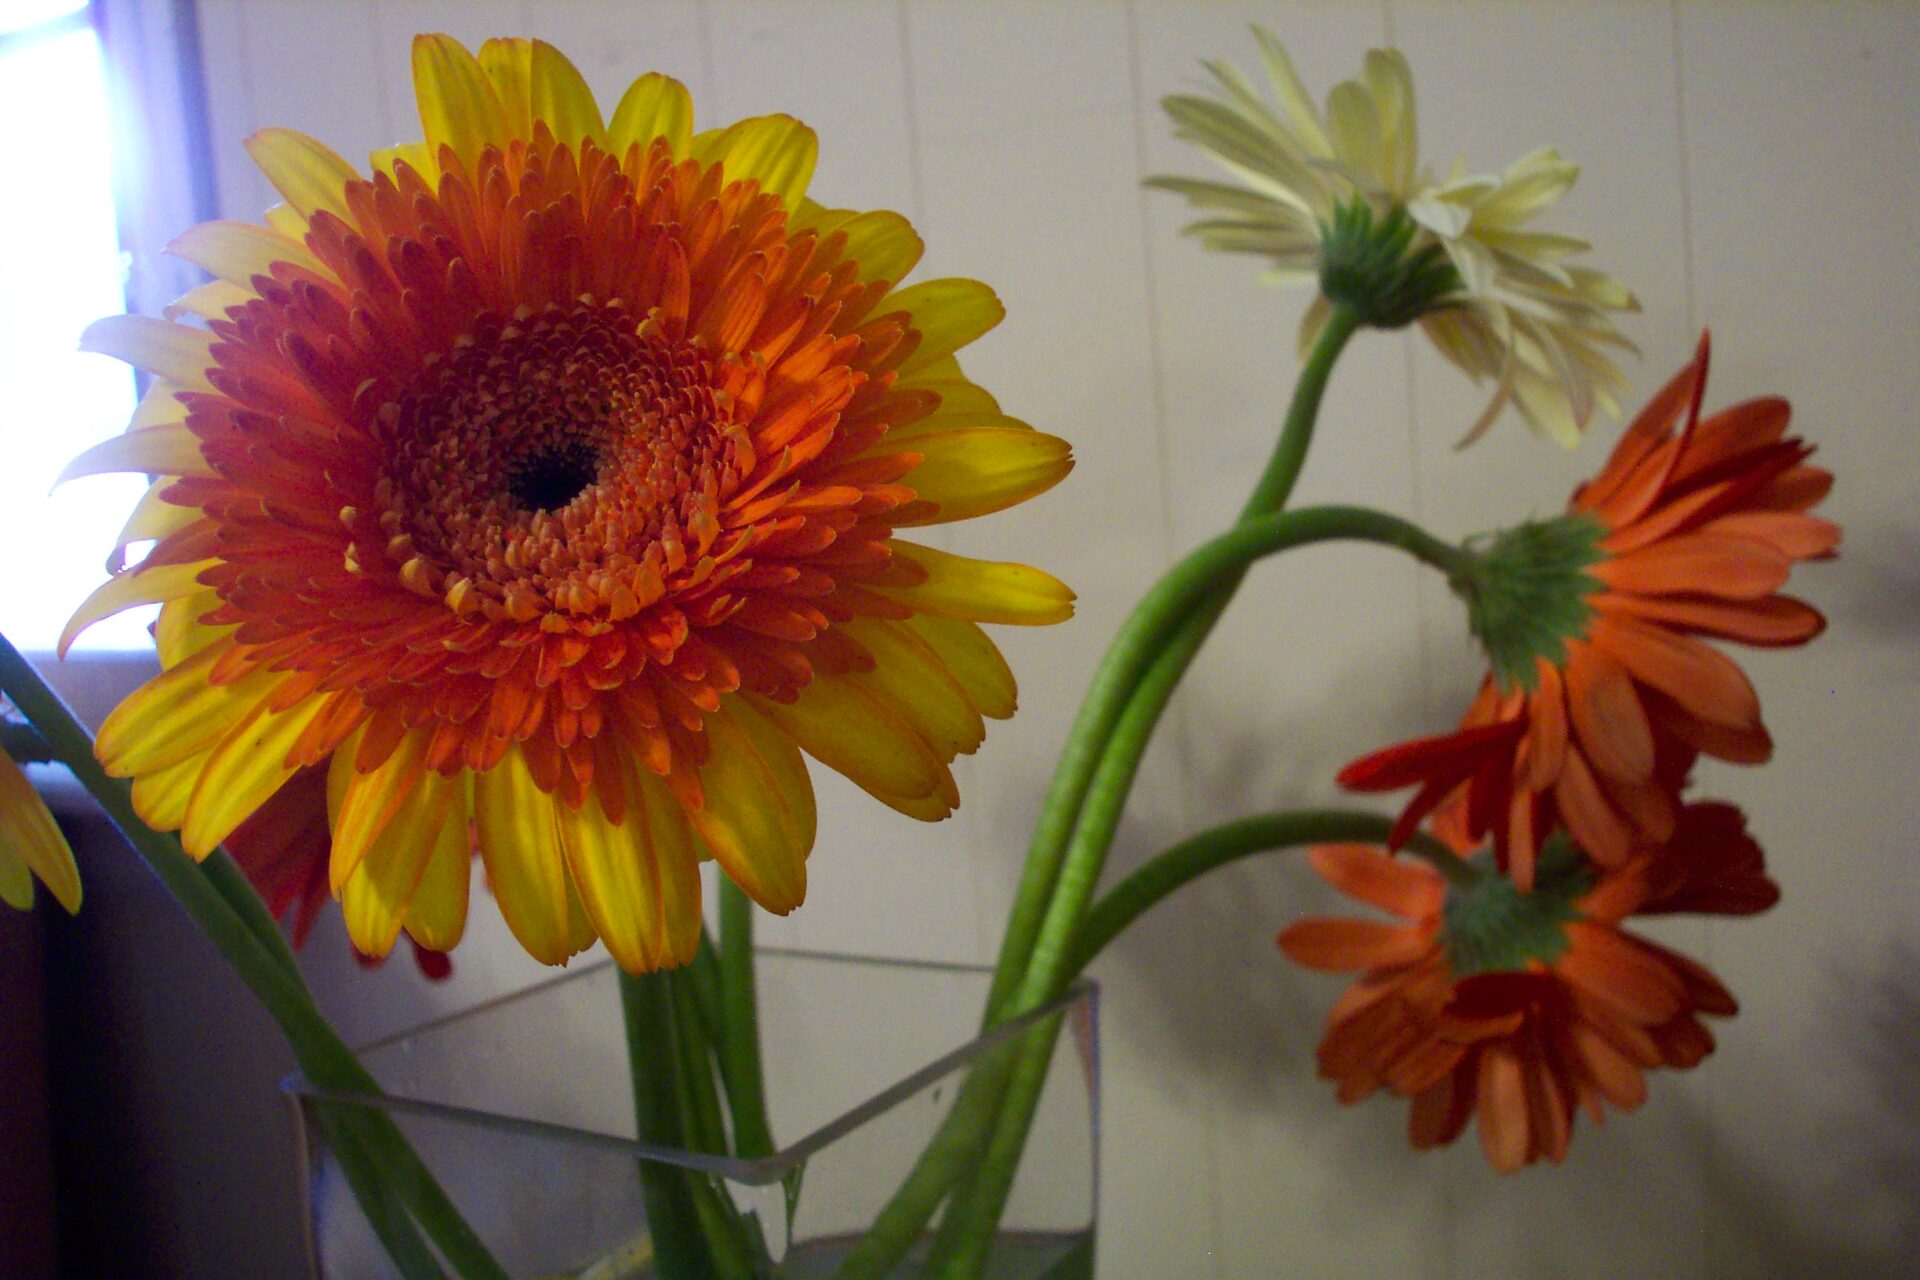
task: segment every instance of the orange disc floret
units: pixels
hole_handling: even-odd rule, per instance
[[[816,142],[804,124],[774,115],[695,135],[686,90],[658,74],[637,80],[607,123],[567,60],[541,42],[490,41],[476,57],[446,37],[419,37],[414,62],[425,142],[376,154],[368,178],[303,134],[268,129],[247,145],[287,202],[261,226],[216,222],[187,233],[173,248],[218,278],[181,301],[206,327],[119,317],[90,329],[87,344],[159,375],[128,434],[79,458],[68,474],[132,468],[160,476],[122,538],[156,545],[82,606],[69,631],[136,602],[163,601],[162,672],[103,725],[98,751],[109,770],[134,778],[142,815],[203,855],[304,769],[327,771],[330,881],[360,949],[383,955],[402,928],[450,946],[463,918],[469,826],[511,926],[533,955],[557,963],[598,937],[633,971],[686,962],[699,934],[697,860],[710,855],[763,907],[785,913],[801,901],[815,813],[802,749],[905,813],[943,818],[959,800],[948,764],[983,740],[982,718],[1012,714],[1014,682],[979,622],[1041,624],[1068,617],[1072,593],[1039,570],[954,556],[896,537],[898,529],[984,515],[1044,492],[1072,466],[1067,445],[1012,418],[961,373],[953,352],[998,323],[1002,308],[984,284],[954,279],[897,287],[920,256],[920,240],[898,214],[828,210],[805,198]]]

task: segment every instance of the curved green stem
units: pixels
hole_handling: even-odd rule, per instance
[[[720,920],[719,985],[722,1030],[718,1046],[734,1130],[735,1153],[744,1158],[759,1158],[773,1154],[774,1142],[767,1110],[760,1049],[753,943],[753,902],[730,879],[722,876],[719,891]]]
[[[134,811],[129,782],[108,776],[94,758],[90,734],[13,645],[0,635],[0,686],[45,740],[54,757],[74,774],[282,1029],[305,1076],[321,1090],[378,1095],[378,1085],[318,1011],[258,897],[232,879],[239,873],[226,860],[215,860],[212,873],[192,861],[173,834],[154,831]],[[388,1116],[370,1111],[356,1127],[360,1149],[385,1178],[450,1266],[465,1280],[506,1280],[506,1275],[461,1216]]]
[[[1125,629],[1114,641],[1064,745],[1036,827],[997,962],[985,1020],[989,1025],[1005,1015],[1006,1003],[1026,968],[1081,807],[1108,735],[1133,682],[1114,670],[1116,651],[1128,640]],[[1241,523],[1279,510],[1287,501],[1303,467],[1326,386],[1339,355],[1360,325],[1358,313],[1337,304],[1300,373],[1281,432],[1265,469],[1241,512]],[[1184,571],[1192,556],[1161,579],[1161,585]],[[1221,586],[1222,596],[1230,598],[1238,580]],[[1149,603],[1144,600],[1133,616],[1137,619]]]
[[[1240,858],[1297,846],[1337,842],[1384,843],[1392,826],[1391,817],[1358,811],[1313,809],[1271,813],[1226,823],[1194,835],[1157,854],[1096,900],[1085,917],[1067,967],[1076,976],[1115,938],[1141,916],[1185,884]],[[1447,847],[1424,833],[1415,833],[1405,850],[1430,862],[1455,884],[1469,884],[1477,877],[1470,867]]]

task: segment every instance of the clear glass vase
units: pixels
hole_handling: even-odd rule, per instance
[[[351,1192],[325,1136],[330,1123],[376,1107],[394,1121],[494,1257],[517,1280],[646,1280],[654,1276],[640,1172],[644,1161],[690,1169],[726,1194],[762,1240],[776,1280],[827,1280],[923,1152],[971,1068],[1047,1030],[1037,1024],[1060,1013],[1063,1027],[1023,1160],[984,1274],[994,1280],[1088,1280],[1097,1200],[1098,1118],[1097,999],[1093,984],[1082,982],[1053,1006],[982,1038],[976,1034],[991,975],[984,969],[759,949],[757,973],[768,1106],[780,1150],[770,1158],[746,1161],[637,1143],[617,976],[610,962],[596,965],[368,1047],[360,1056],[386,1092],[383,1098],[323,1092],[294,1077],[287,1086],[299,1117],[310,1218],[309,1244],[316,1280],[380,1280],[398,1276]],[[921,1276],[928,1242],[925,1237],[891,1275]]]

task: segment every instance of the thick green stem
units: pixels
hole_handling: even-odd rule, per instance
[[[1025,970],[1086,792],[1113,723],[1133,684],[1118,672],[1103,682],[1128,634],[1118,635],[1083,704],[1063,750],[1038,820],[997,963],[986,1016],[988,1025],[1006,1015],[1006,1003]],[[1263,473],[1242,509],[1241,522],[1280,510],[1290,495],[1305,461],[1329,377],[1341,351],[1360,325],[1356,312],[1335,305],[1312,352],[1303,364],[1282,430]],[[1229,599],[1239,580],[1219,585],[1222,596]],[[1185,562],[1161,580],[1180,574]]]
[[[637,1135],[642,1142],[672,1150],[685,1149],[686,1135],[677,1095],[678,1066],[672,992],[665,974],[634,975],[622,971],[619,982],[629,1058]],[[718,1274],[706,1246],[689,1171],[645,1158],[639,1162],[642,1193],[661,1280],[717,1280]]]
[[[719,985],[722,1032],[718,1044],[732,1120],[736,1154],[744,1158],[761,1158],[772,1154],[775,1146],[767,1111],[761,1059],[753,939],[753,902],[729,879],[722,876],[719,893],[720,920]]]
[[[305,1076],[320,1089],[342,1093],[379,1094],[378,1085],[319,1012],[280,942],[263,905],[250,892],[240,893],[220,862],[210,874],[187,855],[175,835],[153,831],[134,811],[129,782],[108,776],[95,759],[87,730],[11,644],[0,635],[0,686],[46,741],[54,757],[73,773],[281,1028]],[[506,1280],[506,1275],[462,1218],[389,1117],[371,1111],[355,1128],[368,1158],[392,1186],[443,1257],[464,1280]]]
[[[1271,813],[1226,823],[1189,837],[1154,856],[1093,903],[1080,930],[1067,968],[1076,975],[1135,920],[1187,883],[1243,857],[1304,845],[1338,842],[1384,843],[1390,831],[1393,819],[1382,815],[1348,810],[1314,809]],[[1441,842],[1419,832],[1408,843],[1406,850],[1428,861],[1456,884],[1468,884],[1476,877],[1472,869]]]

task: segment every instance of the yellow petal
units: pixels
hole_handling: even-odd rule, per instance
[[[271,276],[274,263],[283,262],[324,274],[325,269],[303,244],[270,228],[256,224],[237,221],[214,221],[197,225],[175,238],[164,251],[197,265],[219,279],[239,285],[248,286],[256,275]]]
[[[545,122],[557,141],[577,151],[582,141],[589,138],[604,149],[607,143],[607,133],[598,107],[590,90],[574,65],[556,47],[536,39],[531,48],[531,105],[533,118]]]
[[[135,778],[131,790],[131,801],[136,814],[155,830],[177,830],[183,823],[194,788],[211,752],[203,751],[186,757],[175,763]]]
[[[189,801],[181,831],[182,845],[193,858],[204,858],[238,826],[286,783],[298,769],[287,763],[287,757],[312,721],[330,704],[325,696],[310,696],[283,712],[273,713],[263,710],[234,726],[218,743],[205,763]]]
[[[1017,687],[1014,675],[996,645],[976,623],[918,613],[901,624],[912,632],[939,657],[983,716],[998,719],[1011,718],[1017,706]]]
[[[1059,482],[1074,467],[1070,444],[1060,438],[1027,428],[983,427],[919,433],[911,437],[910,451],[922,455],[922,463],[901,480],[922,500],[936,504],[937,512],[897,522],[904,525],[925,525],[968,519],[1010,507],[1040,494]]]
[[[862,212],[826,209],[808,200],[792,224],[796,230],[813,230],[823,239],[837,232],[847,236],[843,257],[859,263],[861,280],[898,282],[920,261],[924,247],[921,239],[904,216],[888,210]]]
[[[398,164],[403,163],[430,182],[437,180],[439,168],[433,154],[424,143],[410,143],[378,149],[369,154],[370,166],[374,172],[386,174],[390,178],[395,177]]]
[[[937,791],[945,765],[911,724],[877,696],[846,676],[816,676],[790,705],[748,696],[752,706],[810,755],[875,795],[923,799]]]
[[[321,142],[289,128],[265,128],[246,138],[245,147],[269,181],[304,222],[324,209],[352,225],[353,219],[345,198],[345,187],[359,176],[349,164]],[[293,234],[286,218],[277,223],[271,210],[267,222],[284,233]]]
[[[118,777],[140,776],[212,749],[238,725],[247,720],[286,676],[261,670],[228,684],[212,685],[207,677],[212,667],[231,647],[231,641],[206,646],[129,694],[100,726],[94,752],[108,773]]]
[[[19,765],[0,751],[0,860],[15,859],[40,879],[69,913],[78,911],[82,895],[79,873],[70,849],[55,820]],[[31,885],[29,881],[23,901],[0,885],[0,897],[22,909],[31,905]]]
[[[81,335],[80,350],[111,356],[151,372],[177,385],[180,390],[213,391],[205,373],[214,363],[210,350],[215,338],[211,332],[145,316],[121,315],[94,320]]]
[[[692,148],[693,107],[688,91],[679,81],[658,73],[648,73],[635,80],[620,100],[608,129],[609,147],[622,160],[630,146],[638,145],[644,152],[655,138],[666,138],[675,160],[687,158]]]
[[[1004,318],[1005,308],[991,288],[977,280],[950,278],[923,282],[891,293],[875,310],[880,314],[904,310],[911,314],[911,326],[921,334],[920,345],[899,367],[903,378],[937,363],[991,330]]]
[[[194,315],[208,320],[225,319],[232,308],[244,305],[256,296],[250,289],[222,280],[214,280],[189,290],[163,307],[161,316],[168,320],[176,320],[185,315]]]
[[[187,406],[176,398],[175,393],[186,389],[176,384],[157,378],[137,405],[127,429],[129,432],[158,426],[185,422],[188,415]]]
[[[1051,575],[1025,565],[972,559],[895,539],[890,543],[896,555],[927,570],[927,581],[914,586],[873,588],[922,612],[955,619],[1017,625],[1043,625],[1061,622],[1072,616],[1074,593]]]
[[[477,57],[500,102],[508,131],[513,136],[531,138],[532,132],[533,41],[523,38],[494,38],[483,42]]]
[[[364,727],[350,735],[332,754],[328,778],[328,800],[332,841],[329,869],[330,886],[339,894],[359,864],[430,772],[423,761],[431,732],[417,729],[405,735],[382,764],[367,773],[356,770],[354,760],[365,732]]]
[[[421,34],[413,39],[412,58],[416,97],[426,143],[435,154],[446,144],[471,171],[484,148],[489,144],[504,147],[511,137],[502,103],[477,59],[463,46],[447,35]]]
[[[403,925],[413,940],[429,950],[451,951],[463,936],[469,904],[473,847],[470,826],[470,780],[467,774],[456,780],[460,793],[449,803],[441,831],[407,908]]]
[[[34,884],[32,874],[24,862],[17,857],[4,843],[0,843],[0,901],[17,910],[26,911],[32,908],[34,897]]]
[[[804,761],[794,743],[739,698],[731,698],[705,720],[711,756],[699,773],[705,794],[704,804],[686,815],[723,870],[758,904],[774,914],[786,915],[805,899],[806,861],[817,828],[814,796]]]
[[[811,128],[787,115],[772,115],[745,119],[723,130],[701,134],[693,140],[693,157],[704,165],[723,163],[727,182],[756,181],[762,190],[778,194],[789,209],[797,208],[811,178],[817,158],[817,138]]]
[[[875,669],[848,676],[899,713],[929,744],[944,762],[977,749],[986,734],[982,718],[959,684],[934,653],[910,632],[889,621],[858,617],[840,627],[845,634],[869,650],[875,658]]]
[[[449,827],[449,815],[462,782],[428,769],[413,786],[377,839],[368,848],[341,889],[342,916],[353,944],[364,954],[381,958],[391,950],[423,875]],[[463,831],[466,818],[462,809],[458,822]]]
[[[161,603],[193,593],[198,587],[197,575],[216,562],[212,559],[197,562],[134,569],[111,578],[88,597],[68,622],[58,643],[58,652],[62,657],[78,635],[95,623],[129,608],[145,604]]]
[[[167,484],[164,480],[151,486],[136,504],[118,537],[108,562],[109,573],[119,573],[124,567],[124,554],[127,547],[136,542],[157,540],[184,529],[205,517],[199,508],[176,505],[160,497]]]
[[[957,360],[950,356],[910,376],[898,379],[896,385],[921,390],[931,391],[940,396],[941,404],[935,415],[952,414],[982,416],[1001,414],[1000,406],[991,394],[959,373]]]
[[[511,931],[529,953],[545,964],[561,964],[575,951],[569,901],[572,894],[554,811],[561,801],[538,788],[518,747],[513,747],[493,770],[475,776],[473,806],[481,853],[492,888]]]
[[[221,603],[217,594],[212,588],[200,588],[194,592],[163,604],[155,631],[156,644],[162,668],[171,669],[216,640],[233,632],[235,626],[209,626],[199,620]]]
[[[585,912],[610,953],[629,973],[649,972],[690,962],[700,931],[699,851],[696,839],[681,809],[662,781],[644,770],[624,768],[627,809],[619,825],[609,822],[595,792],[577,813],[559,805],[555,810],[562,849]]]
[[[183,423],[130,431],[101,442],[72,459],[59,475],[57,485],[85,476],[121,472],[133,472],[174,476],[211,476],[213,472],[201,451],[199,438]]]

